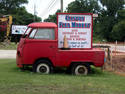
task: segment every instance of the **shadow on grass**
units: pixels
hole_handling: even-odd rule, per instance
[[[100,69],[102,68],[91,67],[91,70],[89,74],[87,75],[92,76],[104,76],[105,74],[106,73],[102,70]]]
[[[103,77],[105,73],[99,68],[92,67],[90,73],[89,72],[88,76],[99,76],[103,75]],[[69,72],[68,73],[66,68],[55,68],[53,73],[51,74],[57,74],[61,75],[59,74],[67,75],[71,75]],[[22,72],[27,73],[31,73],[32,72],[33,74],[32,67],[27,67],[23,69],[17,68],[19,67],[14,67],[13,70],[14,71]]]

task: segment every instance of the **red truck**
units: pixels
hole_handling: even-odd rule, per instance
[[[19,68],[23,68],[25,66],[32,66],[33,70],[33,72],[48,74],[52,72],[54,68],[59,67],[65,67],[70,70],[71,73],[77,75],[86,75],[89,73],[91,65],[92,65],[96,67],[102,67],[104,63],[104,51],[97,49],[93,48],[89,49],[76,48],[76,49],[71,48],[69,49],[64,49],[58,48],[58,32],[57,25],[54,23],[45,22],[41,22],[39,23],[32,23],[28,25],[28,28],[26,32],[20,41],[17,50],[17,54],[16,61],[17,65]]]

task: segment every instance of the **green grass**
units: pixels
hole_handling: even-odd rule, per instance
[[[1,42],[0,45],[0,50],[16,50],[17,48],[17,44],[16,44],[13,42],[8,43],[4,42]]]
[[[93,73],[87,76],[74,76],[67,74],[64,73],[47,75],[42,75],[33,73],[30,71],[20,71],[16,66],[15,59],[3,60],[4,59],[0,60],[0,94],[125,94],[125,77],[124,77],[107,72],[103,72],[99,69],[93,69]]]

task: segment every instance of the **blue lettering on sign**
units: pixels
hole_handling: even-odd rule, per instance
[[[70,28],[70,23],[67,23],[59,22],[59,28]]]
[[[80,23],[72,22],[72,28],[90,28],[90,23]]]
[[[65,18],[66,21],[85,21],[85,17],[77,16],[71,16],[67,15]]]

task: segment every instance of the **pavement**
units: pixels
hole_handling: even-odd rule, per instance
[[[15,59],[16,57],[16,50],[0,50],[0,59]]]
[[[106,46],[110,46],[112,51],[125,52],[125,45],[121,45],[109,44],[92,44],[95,45],[101,45]]]

